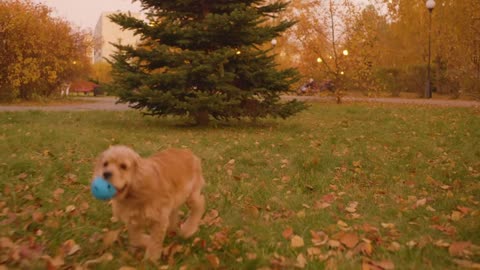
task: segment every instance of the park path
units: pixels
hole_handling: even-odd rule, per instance
[[[116,104],[117,99],[113,97],[80,98],[77,99],[83,99],[87,101],[86,103],[79,103],[59,105],[37,106],[0,105],[0,111],[29,111],[33,110],[50,111],[93,111],[97,110],[114,111],[123,111],[131,109],[125,104]],[[381,103],[420,105],[424,105],[450,107],[473,107],[480,108],[480,102],[476,101],[458,100],[423,99],[391,98],[378,98],[356,97],[344,97],[342,101],[349,102],[358,102]],[[286,100],[296,98],[303,101],[334,101],[333,97],[300,96],[299,96],[284,96]]]
[[[347,96],[342,98],[342,101],[347,103],[352,102],[382,103],[389,104],[421,105],[425,105],[447,107],[471,107],[480,108],[480,102],[471,100],[458,100],[436,99],[422,99],[418,98],[414,99],[410,98],[380,98],[358,97],[349,97]],[[286,99],[291,99],[295,98],[299,100],[306,101],[336,101],[335,97],[328,97],[306,96],[285,96]]]

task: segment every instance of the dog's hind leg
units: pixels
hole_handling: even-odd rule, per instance
[[[190,196],[187,202],[187,204],[190,210],[189,216],[185,222],[181,227],[180,234],[183,238],[187,238],[193,235],[198,229],[199,224],[202,217],[205,211],[205,200],[204,195],[200,194],[201,190],[199,189],[194,191]]]
[[[177,232],[178,228],[179,218],[179,211],[176,207],[175,210],[174,208],[170,214],[168,230],[168,232]]]

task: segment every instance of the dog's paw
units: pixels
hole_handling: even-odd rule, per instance
[[[145,253],[144,259],[154,262],[158,261],[161,258],[162,254],[162,250],[164,250],[160,247],[156,247],[148,246]]]
[[[139,238],[131,239],[130,242],[132,246],[137,247],[147,247],[147,245],[151,242],[151,238],[150,236],[146,234],[142,234]]]
[[[192,236],[198,229],[198,226],[197,226],[190,224],[186,223],[182,225],[179,232],[179,235],[184,238],[188,238]]]

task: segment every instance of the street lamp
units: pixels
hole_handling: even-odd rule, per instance
[[[271,42],[272,46],[276,46],[277,45],[277,41],[275,38],[271,40]]]
[[[429,33],[428,40],[428,60],[427,79],[427,83],[425,91],[425,98],[432,98],[431,79],[431,34],[432,16],[432,12],[436,4],[434,0],[427,0],[426,3],[426,8],[428,9],[429,13],[429,26],[428,35]]]
[[[323,62],[322,58],[320,57],[319,57],[315,60],[319,63]]]
[[[342,52],[344,56],[348,56],[349,55],[349,51],[346,49],[344,50],[342,51],[344,52]]]

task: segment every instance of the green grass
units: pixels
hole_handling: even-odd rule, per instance
[[[0,236],[14,241],[17,248],[24,247],[19,258],[11,248],[0,247],[0,263],[14,268],[43,269],[46,260],[38,257],[44,255],[56,256],[64,242],[72,238],[82,249],[65,258],[65,266],[78,265],[108,252],[115,258],[111,261],[95,265],[94,269],[115,269],[127,265],[154,270],[154,265],[142,261],[142,251],[130,249],[124,230],[112,246],[103,248],[101,237],[105,231],[123,228],[121,224],[110,222],[111,210],[108,204],[91,198],[89,188],[93,159],[111,144],[127,144],[144,156],[168,147],[188,147],[202,158],[205,177],[208,183],[205,189],[208,211],[217,210],[221,219],[211,225],[204,225],[196,235],[200,240],[167,237],[166,245],[176,243],[184,248],[170,260],[173,270],[187,265],[190,269],[212,269],[208,256],[217,255],[222,269],[293,268],[299,253],[307,259],[306,269],[322,269],[335,265],[340,269],[359,269],[366,258],[376,261],[389,260],[399,269],[457,269],[447,248],[434,245],[439,240],[449,243],[464,241],[480,246],[480,180],[480,120],[478,111],[472,109],[436,108],[406,106],[314,104],[309,111],[285,121],[266,121],[255,124],[223,125],[206,128],[184,127],[179,120],[143,117],[137,112],[30,112],[0,113]],[[312,245],[310,230],[322,231],[334,240],[340,238],[343,230],[352,232],[372,245],[372,254],[356,254],[346,247],[319,246],[323,260],[306,254]],[[281,233],[289,227],[305,241],[305,246],[294,249]],[[478,249],[466,248],[467,260],[479,262]],[[334,200],[324,209],[318,209],[324,195],[333,194]],[[452,220],[452,213],[459,206],[468,208],[464,214]],[[359,202],[353,214],[345,210],[350,202]],[[388,250],[392,242],[400,244],[399,250]],[[365,230],[364,223],[375,227],[378,231]],[[65,208],[70,205],[76,206],[74,211],[66,213]],[[43,213],[43,218],[32,218],[32,213]],[[65,191],[56,197],[52,194],[59,188]],[[394,223],[394,228],[383,227],[381,223]],[[340,220],[346,223],[346,228],[338,225]],[[450,228],[450,234],[438,228]],[[158,263],[168,265],[168,259]],[[234,158],[234,165],[226,165]]]

